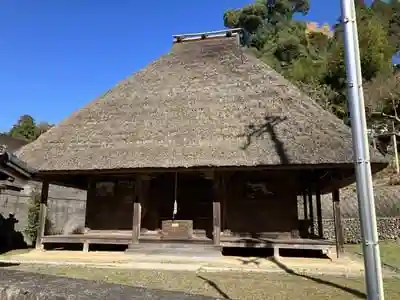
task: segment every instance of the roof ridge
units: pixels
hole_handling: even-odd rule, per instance
[[[213,31],[203,32],[197,33],[193,33],[179,34],[173,35],[173,43],[180,43],[185,41],[189,41],[202,40],[211,38],[230,37],[238,35],[242,30],[242,28],[236,28],[232,29],[228,29]]]

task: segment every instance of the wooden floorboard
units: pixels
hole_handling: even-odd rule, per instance
[[[312,249],[314,250],[335,248],[335,243],[332,241],[317,239],[282,239],[260,238],[245,238],[230,236],[225,236],[221,235],[221,247],[235,247],[258,248],[270,248],[293,249]],[[97,231],[83,234],[59,235],[52,235],[43,237],[41,241],[45,244],[98,244],[121,245],[129,245],[133,239],[130,231],[101,231],[103,232]],[[192,240],[176,239],[162,239],[160,235],[156,233],[143,233],[140,237],[140,243],[155,244],[171,244],[175,243],[190,244],[211,244],[212,240],[207,238],[204,236],[194,236]]]

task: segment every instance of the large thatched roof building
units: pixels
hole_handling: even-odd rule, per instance
[[[138,72],[120,82],[114,87],[51,129],[19,152],[19,157],[39,170],[39,177],[45,181],[86,188],[92,183],[107,180],[114,176],[125,176],[129,178],[145,173],[152,178],[150,188],[154,185],[160,190],[175,185],[167,179],[171,171],[182,175],[180,179],[189,187],[192,182],[181,172],[190,170],[203,174],[205,179],[215,178],[216,173],[231,172],[230,178],[238,184],[251,179],[267,182],[268,188],[279,194],[279,181],[285,180],[284,189],[293,188],[293,194],[288,202],[293,208],[298,205],[293,196],[318,185],[318,191],[329,192],[354,181],[353,155],[350,129],[340,120],[325,110],[266,64],[248,54],[239,46],[237,30],[219,33],[177,36],[171,51]],[[290,224],[298,213],[293,211],[282,229],[272,224],[258,226],[266,231],[289,231],[298,225]],[[371,152],[373,171],[381,169],[386,165],[386,160],[376,152]],[[271,218],[277,221],[283,213],[277,213],[279,206],[267,208],[276,216]],[[132,226],[132,213],[126,217],[126,227]],[[232,208],[231,218],[235,219],[240,208]],[[235,231],[245,232],[245,220]],[[254,214],[249,213],[255,227]],[[159,193],[152,198],[161,197]],[[259,222],[266,218],[262,215]],[[182,218],[189,218],[188,213]]]

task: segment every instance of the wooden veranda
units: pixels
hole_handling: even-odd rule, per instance
[[[49,181],[44,183],[42,189],[41,214],[41,225],[38,233],[37,248],[42,249],[44,244],[83,244],[83,251],[89,251],[91,244],[128,245],[128,251],[147,247],[156,243],[167,244],[207,245],[217,250],[226,247],[273,248],[275,255],[279,255],[279,249],[293,249],[320,250],[326,253],[337,252],[339,256],[343,249],[343,239],[340,216],[340,203],[338,187],[333,192],[336,241],[329,241],[324,239],[321,205],[322,180],[318,183],[316,175],[335,171],[295,170],[249,170],[223,171],[215,170],[203,171],[168,172],[148,174],[130,174],[130,181],[126,175],[91,176],[88,186],[85,229],[80,233],[73,233],[54,235],[45,235],[43,223],[46,216]],[[99,191],[107,186],[106,182],[114,182],[112,195],[103,199]],[[178,213],[173,217],[173,201],[178,199]],[[345,181],[351,171],[341,173]],[[300,193],[302,210],[298,208]],[[180,180],[176,182],[177,175]]]

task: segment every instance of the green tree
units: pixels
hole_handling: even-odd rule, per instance
[[[397,1],[386,2],[377,0],[373,2],[371,8],[382,23],[387,32],[388,38],[390,45],[394,48],[396,52],[400,50],[400,3]]]
[[[24,139],[28,141],[32,141],[36,139],[37,137],[37,130],[35,120],[29,115],[24,115],[19,118],[19,119],[15,125],[13,126],[9,132],[9,135],[13,137],[20,138]]]
[[[389,41],[387,31],[380,20],[372,9],[361,5],[357,6],[357,17],[362,75],[365,82],[368,82],[379,76],[390,76],[393,69],[391,60],[394,50]],[[334,101],[334,105],[337,109],[335,112],[338,116],[344,119],[346,118],[346,71],[344,57],[343,31],[341,26],[337,24],[334,38],[332,39],[327,56],[327,65],[326,74],[323,82],[331,86],[336,91],[338,96]]]
[[[11,129],[8,133],[8,135],[13,137],[20,138],[24,139],[30,142],[35,140],[42,134],[49,130],[53,125],[46,122],[42,122],[36,125],[34,118],[29,115],[22,115],[14,126]]]
[[[268,7],[268,1],[259,1],[239,9],[226,11],[224,15],[224,23],[228,28],[239,27],[244,29],[243,44],[248,47],[252,53],[290,80],[315,99],[325,108],[331,111],[344,120],[347,116],[346,94],[346,72],[344,58],[343,31],[340,24],[336,24],[333,37],[317,32],[307,32],[305,23],[294,19],[295,14],[307,14],[310,8],[309,1],[281,0],[276,0],[273,8]],[[393,70],[391,59],[397,48],[396,35],[400,31],[395,28],[396,12],[400,11],[400,4],[392,5],[378,3],[369,8],[364,1],[360,0],[356,4],[362,73],[364,81],[367,83],[377,77],[391,76]]]
[[[365,103],[367,108],[368,113],[372,122],[376,124],[384,125],[388,125],[391,121],[395,121],[396,125],[400,127],[400,110],[400,78],[399,74],[393,74],[389,76],[380,76],[369,82],[365,85],[364,90]]]

